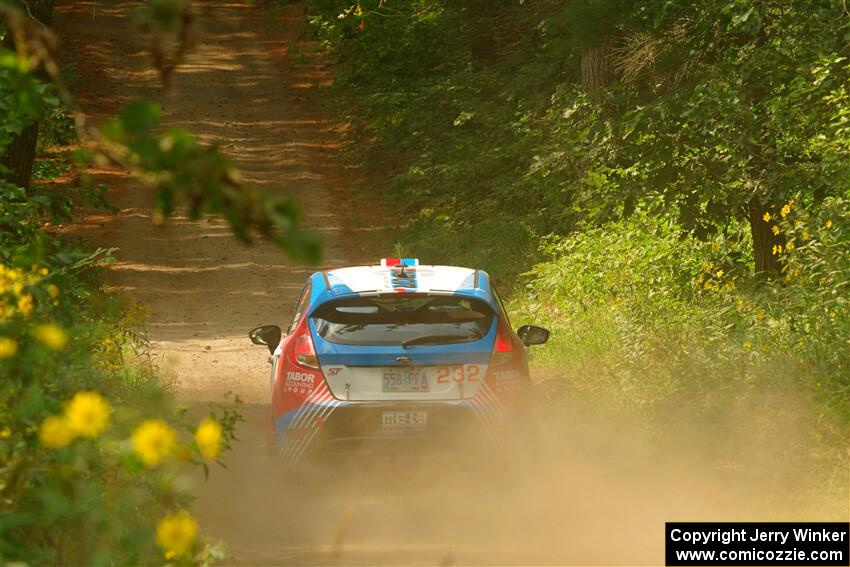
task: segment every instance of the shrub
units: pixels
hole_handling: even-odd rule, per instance
[[[182,564],[206,563],[221,554],[217,548],[205,546],[191,529],[171,526],[169,511],[175,511],[186,525],[189,500],[179,480],[191,467],[212,463],[229,444],[237,416],[230,410],[204,421],[198,429],[174,410],[169,393],[162,387],[139,348],[145,346],[130,329],[138,324],[138,312],[101,289],[95,264],[109,259],[108,251],[87,252],[63,242],[41,229],[43,216],[53,208],[46,197],[26,199],[23,190],[5,184],[0,193],[0,305],[0,500],[0,562],[22,561],[27,564],[87,565],[159,563],[163,556]],[[153,418],[172,441],[169,445],[144,428]],[[158,451],[156,461],[149,458],[152,451]]]

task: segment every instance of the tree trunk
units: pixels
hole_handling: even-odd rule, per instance
[[[21,187],[29,189],[32,173],[39,128],[39,122],[35,121],[16,136],[0,155],[0,160],[4,166],[8,168],[9,172],[2,175],[2,179]],[[25,3],[21,2],[19,6],[41,24],[47,26],[52,24],[53,7],[55,0],[31,0]],[[3,48],[14,49],[11,33],[6,35]]]
[[[591,47],[586,48],[581,57],[581,80],[582,88],[587,92],[591,92],[609,85],[614,81],[615,77],[611,61],[609,43],[605,43]]]
[[[495,31],[495,26],[498,13],[498,3],[491,0],[466,0],[465,5],[471,60],[474,68],[478,69],[486,67],[498,58],[499,49]]]
[[[29,189],[32,173],[39,127],[39,123],[35,122],[24,129],[20,134],[15,137],[2,155],[2,164],[10,170],[1,177],[6,181],[20,187]]]
[[[765,213],[769,212],[759,199],[754,197],[749,204],[749,218],[753,243],[753,252],[755,267],[755,272],[767,275],[775,275],[780,273],[781,265],[778,254],[774,254],[774,246],[784,246],[784,238],[773,235],[772,228],[775,223],[772,219],[768,221],[763,220]]]

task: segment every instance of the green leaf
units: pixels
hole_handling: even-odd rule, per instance
[[[159,123],[161,119],[161,109],[157,104],[147,101],[140,100],[131,102],[124,108],[119,117],[119,120],[124,132],[132,136],[143,136],[150,133]]]

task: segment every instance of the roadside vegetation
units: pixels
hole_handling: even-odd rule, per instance
[[[104,288],[100,273],[114,250],[92,249],[63,235],[61,228],[83,206],[110,210],[103,187],[93,183],[85,168],[90,162],[126,168],[158,193],[156,218],[163,221],[177,206],[184,205],[194,219],[206,214],[223,214],[240,240],[265,235],[294,257],[316,259],[319,241],[299,228],[293,201],[271,198],[244,184],[237,172],[216,148],[202,145],[187,131],[162,127],[159,107],[146,101],[131,102],[114,120],[95,128],[73,100],[76,72],[57,57],[58,39],[50,32],[53,0],[0,2],[0,283],[0,562],[4,565],[203,565],[224,557],[222,547],[206,540],[192,513],[188,489],[195,476],[206,475],[230,447],[240,416],[232,404],[223,404],[198,421],[189,418],[162,381],[148,353],[147,340],[142,334],[144,312]],[[137,12],[140,31],[150,35],[154,62],[166,86],[170,74],[190,45],[191,7],[185,2],[151,0]]]
[[[743,412],[777,423],[797,420],[804,434],[794,450],[815,463],[832,490],[846,490],[846,437],[850,420],[850,222],[848,99],[850,17],[842,3],[733,0],[722,2],[594,0],[485,2],[311,0],[313,32],[335,59],[337,78],[334,94],[348,113],[352,151],[373,185],[381,186],[401,226],[399,248],[426,261],[483,266],[511,296],[515,319],[550,325],[554,338],[538,358],[538,365],[557,371],[576,397],[638,416],[655,436],[700,422],[699,444],[746,429],[732,417]]]

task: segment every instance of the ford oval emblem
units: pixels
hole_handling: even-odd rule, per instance
[[[402,364],[410,364],[412,361],[411,357],[407,356],[398,356],[397,358],[396,356],[396,361]]]

